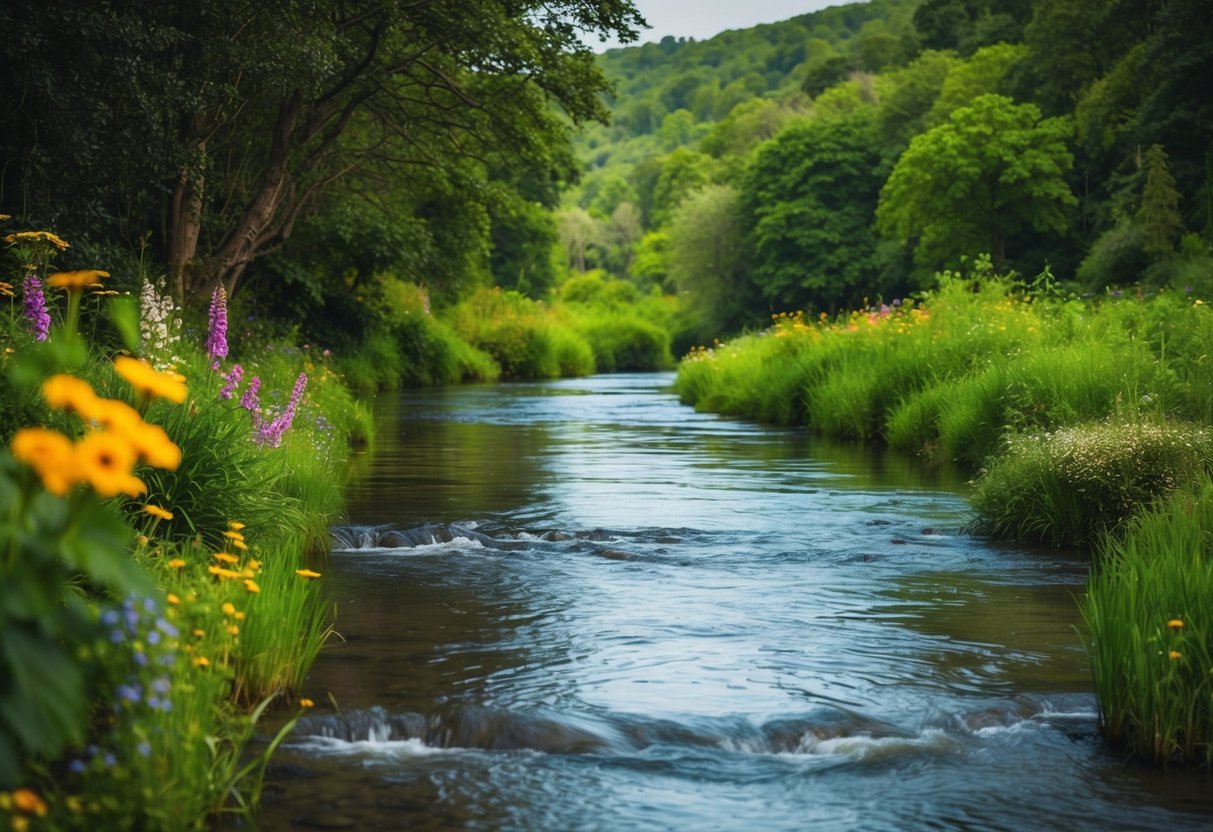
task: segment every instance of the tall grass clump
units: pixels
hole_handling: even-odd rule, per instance
[[[1057,545],[1090,546],[1099,536],[1112,532],[1152,502],[1194,481],[1213,466],[1213,430],[1201,425],[1160,421],[1117,420],[1064,427],[1053,431],[1008,436],[1006,447],[979,479],[971,501],[978,514],[974,529],[998,537],[1041,541]]]
[[[595,368],[592,348],[568,323],[553,316],[544,304],[529,299],[517,292],[494,289],[478,290],[449,312],[452,328],[463,338],[475,347],[489,354],[500,369],[501,377],[509,379],[552,378],[592,374]]]
[[[1090,633],[1088,647],[1099,705],[1101,731],[1106,739],[1137,757],[1159,764],[1194,764],[1208,768],[1213,762],[1213,482],[1206,476],[1164,501],[1156,503],[1130,522],[1123,537],[1108,539],[1093,568],[1082,610]]]

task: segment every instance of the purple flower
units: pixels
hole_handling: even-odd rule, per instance
[[[259,444],[276,447],[280,444],[282,436],[291,426],[308,381],[306,373],[300,373],[296,380],[287,406],[281,414],[269,422],[258,419],[255,425],[257,432],[254,438]]]
[[[213,292],[208,316],[209,326],[209,333],[206,345],[206,353],[212,357],[212,367],[217,370],[219,365],[218,359],[224,358],[228,355],[227,334],[227,298],[223,285],[218,285]]]
[[[226,379],[226,384],[221,390],[219,395],[222,399],[226,400],[230,399],[242,379],[244,371],[240,364],[235,364]]]
[[[27,274],[23,282],[24,314],[27,320],[31,331],[36,341],[43,341],[47,339],[51,322],[50,316],[47,310],[42,284],[39,278],[33,274]]]
[[[254,375],[240,401],[240,406],[247,410],[255,413],[259,411],[260,407],[260,403],[258,393],[260,385],[260,378]]]

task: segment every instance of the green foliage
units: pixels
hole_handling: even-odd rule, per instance
[[[746,171],[742,194],[745,227],[751,229],[751,245],[754,255],[749,271],[764,300],[775,309],[835,309],[857,303],[866,293],[887,291],[872,280],[876,239],[872,225],[881,183],[878,156],[872,149],[870,120],[851,119],[838,121],[809,121],[792,126],[761,148]]]
[[[958,250],[990,247],[997,264],[1005,262],[1007,237],[1026,230],[1063,232],[1069,224],[1066,208],[1077,203],[1064,178],[1073,163],[1065,141],[1071,130],[1066,120],[1042,119],[1034,104],[1017,104],[1000,95],[982,95],[969,106],[953,112],[946,123],[914,138],[884,185],[876,215],[881,233],[914,247],[915,261],[921,266],[938,265]]]
[[[1166,152],[1161,145],[1155,144],[1148,149],[1145,156],[1145,179],[1140,206],[1136,218],[1142,232],[1142,247],[1145,253],[1155,257],[1172,252],[1183,229],[1183,223],[1179,208],[1180,195],[1168,168]]]
[[[1195,481],[1213,464],[1213,432],[1194,424],[1129,420],[1086,422],[1048,432],[1012,436],[1004,453],[984,472],[972,499],[980,517],[976,528],[999,537],[1040,540],[1054,544],[1091,545],[1099,535],[1112,531],[1155,500]]]
[[[1100,714],[1100,728],[1105,738],[1134,756],[1157,764],[1194,764],[1208,769],[1213,763],[1213,628],[1208,615],[1213,606],[1213,557],[1209,543],[1213,527],[1213,482],[1205,475],[1192,486],[1150,508],[1130,523],[1122,539],[1109,539],[1090,576],[1082,611],[1091,635],[1088,645]]]

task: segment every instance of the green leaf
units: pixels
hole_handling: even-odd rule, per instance
[[[108,315],[112,323],[119,334],[126,349],[133,353],[137,352],[140,346],[139,311],[137,301],[132,297],[113,297],[108,307]]]
[[[78,665],[66,655],[55,641],[26,626],[10,625],[5,628],[3,642],[0,646],[0,677],[7,680],[0,689],[0,777],[3,773],[3,744],[12,736],[28,752],[38,756],[54,757],[68,744],[83,742],[87,710],[82,673]]]

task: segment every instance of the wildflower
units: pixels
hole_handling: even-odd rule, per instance
[[[234,539],[229,542],[231,546],[241,551],[247,551],[248,547],[246,543],[241,539]]]
[[[229,616],[234,615],[236,611],[234,605],[230,602],[225,602],[221,608],[224,613]]]
[[[307,569],[299,569],[295,571],[297,575],[306,579],[312,579],[320,577],[320,573]]]
[[[199,628],[195,628],[191,633],[197,638],[202,638],[205,634],[205,630]]]
[[[58,496],[64,496],[78,480],[76,462],[71,441],[68,437],[53,430],[35,427],[18,429],[12,440],[11,449],[13,457],[34,469],[38,474],[46,490]]]
[[[154,517],[168,521],[171,521],[174,517],[172,512],[159,506],[150,503],[143,506],[143,510],[148,514]]]
[[[226,293],[222,285],[218,285],[214,290],[208,315],[209,333],[205,348],[208,355],[212,357],[212,368],[218,369],[219,359],[224,358],[228,355]]]
[[[175,606],[180,604],[180,598],[176,594],[172,593],[168,593],[166,596],[166,602],[171,605]]]
[[[238,610],[233,613],[233,618],[238,621],[242,621],[245,620],[246,616],[244,612]]]
[[[78,292],[93,285],[100,285],[99,280],[110,276],[108,272],[100,270],[76,270],[78,271],[57,272],[47,277],[47,285],[57,288],[61,288],[71,292]]]
[[[28,231],[26,232],[18,232],[6,236],[4,240],[10,243],[27,242],[48,242],[60,250],[64,250],[70,246],[66,241],[51,232],[41,231]]]
[[[1172,619],[1167,622],[1167,627],[1172,630],[1178,630],[1183,629],[1185,625],[1183,621],[1179,619]]]
[[[172,569],[183,569],[186,565],[186,561],[180,558],[173,558],[168,561],[167,566]]]
[[[48,337],[51,321],[47,308],[42,285],[38,277],[33,274],[28,274],[23,280],[24,315],[28,323],[30,330],[36,341],[45,341]]]
[[[220,392],[220,397],[225,400],[229,400],[238,386],[243,376],[243,367],[239,364],[235,364],[226,379],[225,385]]]
[[[229,635],[236,636],[239,634],[239,627],[233,624],[226,627],[226,631]]]
[[[131,473],[136,460],[135,452],[128,442],[113,434],[103,431],[94,431],[74,445],[73,454],[80,480],[88,482],[99,495],[107,498],[122,493],[134,498],[147,491],[145,484]]]
[[[141,397],[152,398],[161,397],[179,405],[185,401],[187,390],[180,376],[174,373],[157,371],[147,362],[127,356],[118,356],[114,361],[115,370],[132,386]]]
[[[238,530],[229,530],[222,533],[223,535],[231,540],[238,541],[244,541],[243,533]]]
[[[315,706],[314,701],[309,698],[301,698],[299,702],[300,707],[305,709],[309,709]]]
[[[228,528],[233,531],[242,531],[246,526],[244,523],[237,521],[228,521]]]
[[[138,546],[145,547],[150,543],[150,539],[145,535],[140,534],[136,537],[135,541]]]
[[[171,296],[166,293],[162,295],[151,283],[144,278],[140,298],[140,328],[141,340],[144,353],[152,358],[152,363],[159,369],[164,369],[166,364],[180,359],[173,354],[174,347],[180,339],[178,332],[182,320],[173,316],[177,309]]]
[[[209,573],[225,580],[231,580],[241,578],[240,574],[231,570],[213,565],[207,567]]]
[[[1177,660],[1182,658],[1182,653],[1176,650],[1171,650],[1168,655],[1171,660]]]
[[[208,667],[210,664],[209,660],[204,656],[197,656],[193,661],[194,664],[199,667]]]
[[[11,297],[15,297],[12,284],[0,281],[0,295]]]
[[[260,444],[272,447],[278,447],[281,441],[282,436],[291,426],[297,409],[307,385],[308,379],[306,373],[300,373],[295,382],[287,407],[279,416],[268,422],[261,423],[258,427],[258,433],[255,439]]]
[[[234,564],[238,562],[238,558],[231,554],[226,552],[217,552],[212,555],[212,558],[226,564]]]
[[[244,580],[244,584],[247,591],[253,594],[256,594],[260,592],[260,587],[252,578]]]
[[[40,817],[46,817],[48,810],[47,804],[32,790],[24,786],[13,791],[11,795],[13,806],[17,811],[28,814],[35,814]]]
[[[257,376],[253,376],[240,401],[240,406],[248,411],[256,413],[260,410],[260,403],[258,393],[260,385],[260,378]]]
[[[93,420],[98,412],[99,399],[87,381],[67,374],[55,374],[45,380],[41,388],[43,396],[49,406],[53,408],[73,411],[86,420]]]

